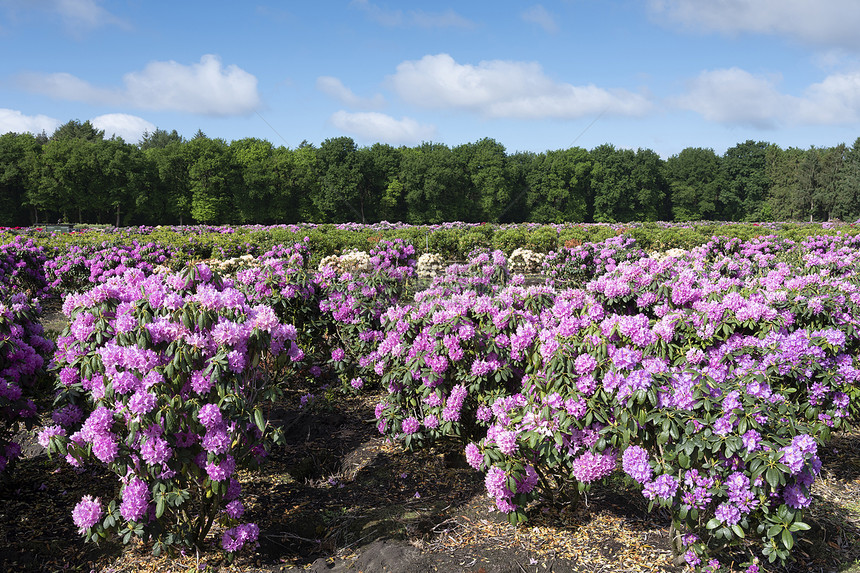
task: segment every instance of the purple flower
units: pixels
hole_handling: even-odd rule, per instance
[[[234,473],[235,467],[235,460],[233,456],[227,455],[220,463],[208,462],[205,467],[208,477],[213,481],[222,481],[230,477]]]
[[[226,530],[222,536],[222,546],[226,552],[234,552],[239,550],[243,547],[245,543],[252,543],[257,541],[259,533],[259,527],[255,524],[243,524],[231,529]]]
[[[497,433],[495,439],[497,446],[502,453],[506,455],[512,455],[518,450],[517,437],[517,432],[504,430]]]
[[[465,447],[465,456],[468,464],[476,470],[480,470],[483,464],[484,457],[477,445],[470,443]]]
[[[191,387],[197,394],[203,396],[211,390],[213,386],[213,381],[211,375],[204,375],[203,372],[195,371],[191,375]]]
[[[42,447],[47,449],[50,444],[50,439],[55,436],[66,436],[66,430],[57,424],[53,426],[46,427],[38,434],[38,442]]]
[[[794,437],[791,444],[780,449],[783,452],[782,463],[789,467],[792,475],[797,475],[804,467],[806,456],[815,456],[817,449],[817,445],[814,439],[810,435],[802,434]]]
[[[622,455],[622,467],[624,471],[640,484],[644,484],[652,479],[653,471],[649,463],[649,457],[647,451],[640,447],[635,445],[627,448]]]
[[[244,512],[244,507],[240,500],[233,500],[228,503],[225,507],[225,512],[230,518],[235,519],[240,519]]]
[[[811,498],[807,495],[804,492],[800,485],[792,484],[785,487],[782,494],[786,504],[790,507],[797,509],[801,509],[807,507],[811,504]]]
[[[108,432],[96,434],[93,438],[92,443],[92,450],[94,455],[102,462],[107,463],[113,462],[118,453],[118,443],[115,436],[111,433]]]
[[[582,375],[591,373],[597,366],[597,360],[589,354],[580,354],[576,359],[574,364],[576,372]]]
[[[647,498],[652,500],[656,497],[667,499],[674,498],[679,484],[677,478],[668,474],[662,474],[653,481],[647,483],[643,489],[643,495]]]
[[[571,465],[573,476],[579,481],[583,483],[589,483],[607,476],[615,469],[616,463],[616,453],[612,450],[607,450],[604,452],[596,454],[591,452],[586,452],[574,460]]]
[[[728,525],[735,525],[740,521],[741,513],[739,509],[730,503],[722,503],[717,508],[715,512],[715,516],[719,521]]]
[[[419,421],[413,416],[409,416],[403,420],[401,425],[402,431],[406,434],[413,434],[417,432],[420,426]]]
[[[731,415],[724,415],[716,420],[713,425],[713,430],[714,434],[719,435],[725,435],[732,431],[734,423]]]
[[[507,486],[507,476],[504,470],[496,466],[492,466],[487,473],[485,477],[485,485],[488,492],[491,496],[497,499],[511,497],[512,493]]]
[[[74,523],[82,534],[88,529],[98,523],[104,513],[100,503],[100,499],[87,495],[82,498],[75,507],[72,512],[72,516]]]
[[[153,394],[147,392],[143,392],[139,390],[133,394],[128,403],[129,411],[135,414],[142,415],[147,413],[153,410],[157,404],[157,397]]]
[[[149,489],[146,483],[135,476],[124,489],[122,493],[122,502],[120,508],[120,512],[123,518],[129,521],[138,521],[145,515],[149,502]]]
[[[198,412],[198,419],[205,428],[210,429],[215,427],[222,423],[222,413],[217,405],[209,403],[202,406]]]
[[[528,493],[532,491],[539,481],[539,477],[534,467],[530,465],[526,465],[524,469],[525,473],[525,476],[516,480],[516,493]]]
[[[226,430],[226,426],[222,423],[207,430],[204,436],[201,444],[204,449],[208,452],[218,455],[227,453],[230,449],[231,445],[231,440]]]
[[[754,452],[759,449],[759,445],[762,440],[761,436],[757,431],[753,430],[749,430],[741,436],[744,446],[750,453]]]

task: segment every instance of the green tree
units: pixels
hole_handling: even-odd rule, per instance
[[[82,221],[84,211],[97,212],[95,190],[99,188],[101,174],[97,162],[95,150],[96,142],[92,140],[69,138],[51,139],[42,147],[39,182],[28,191],[28,203],[34,207],[43,221],[51,222],[55,218],[67,222]]]
[[[498,222],[502,214],[508,207],[513,199],[513,186],[507,168],[507,154],[504,146],[491,138],[484,138],[474,143],[466,144],[457,147],[454,151],[462,157],[472,188],[468,194],[468,200],[481,207],[479,217],[483,220],[491,222]]]
[[[565,150],[544,152],[535,156],[526,175],[528,188],[526,200],[529,212],[529,221],[544,223],[580,222],[586,221],[588,209],[588,196],[590,192],[590,174],[592,165],[588,152],[581,148],[576,147]]]
[[[860,217],[860,138],[857,138],[852,146],[846,149],[843,167],[840,171],[837,183],[835,204],[833,210],[834,217],[848,221],[853,221]]]
[[[397,178],[400,169],[401,153],[399,149],[387,144],[376,143],[369,147],[358,148],[359,163],[361,175],[359,186],[359,197],[367,219],[372,221],[387,220],[401,220],[404,214],[402,196],[402,185]]]
[[[267,223],[277,220],[277,213],[272,209],[277,193],[277,186],[278,176],[273,167],[274,147],[270,142],[255,138],[246,138],[232,141],[229,146],[232,157],[242,179],[241,192],[234,192],[234,196],[241,219],[248,222]]]
[[[365,200],[361,192],[362,177],[360,159],[356,145],[352,138],[344,136],[325,140],[316,151],[320,181],[318,190],[313,197],[314,205],[326,222],[366,221]]]
[[[175,129],[170,132],[157,128],[153,133],[146,131],[144,132],[137,146],[143,151],[153,148],[164,148],[173,143],[185,143],[184,139]]]
[[[39,177],[38,167],[42,144],[30,133],[19,134],[10,132],[0,136],[0,225],[9,226],[24,226],[29,223],[30,215],[28,211],[28,190],[37,186]]]
[[[99,130],[94,127],[89,120],[82,122],[78,120],[71,120],[57,128],[50,137],[51,141],[69,140],[69,139],[90,141],[103,140],[105,134],[104,130]]]
[[[237,211],[237,205],[233,196],[234,190],[240,186],[239,172],[236,168],[228,145],[223,139],[211,139],[204,136],[194,138],[186,145],[190,156],[189,167],[189,179],[191,194],[191,216],[196,220],[205,224],[241,223],[241,213]]]
[[[190,143],[172,142],[162,147],[147,147],[143,152],[147,164],[154,170],[155,180],[148,193],[140,197],[139,210],[148,214],[152,221],[161,224],[173,222],[183,225],[191,220],[192,192],[190,174],[191,155],[189,151]]]
[[[530,219],[527,200],[529,192],[529,176],[539,156],[532,152],[518,152],[507,156],[505,166],[511,187],[511,199],[498,216],[499,222],[524,222]]]
[[[94,184],[92,205],[99,213],[98,219],[101,220],[101,213],[111,212],[114,216],[114,225],[118,227],[122,224],[123,213],[128,220],[137,209],[137,195],[144,191],[145,171],[143,166],[144,158],[141,151],[134,145],[126,143],[121,138],[113,138],[109,140],[98,141],[93,144],[98,172],[98,176]]]
[[[720,158],[712,149],[700,148],[686,148],[678,154],[671,156],[665,163],[665,178],[669,187],[671,202],[672,216],[675,221],[689,221],[711,219],[715,214],[719,180]]]
[[[671,204],[668,184],[664,177],[665,165],[659,155],[652,150],[640,148],[636,151],[632,176],[635,190],[634,207],[638,215],[633,220],[646,220],[650,221],[667,220],[671,219]]]
[[[663,175],[664,168],[662,160],[656,153],[647,149],[640,149],[635,152],[628,149],[615,149],[613,145],[604,144],[592,150],[590,154],[594,163],[592,174],[592,184],[594,195],[594,220],[606,222],[668,219],[670,215],[666,200],[668,186]]]
[[[766,175],[770,184],[766,201],[770,220],[782,221],[795,220],[799,218],[797,206],[794,199],[798,191],[800,166],[805,154],[804,150],[793,147],[784,150],[774,144],[769,146],[766,152]]]
[[[405,150],[402,159],[399,180],[403,186],[407,215],[407,222],[414,224],[434,224],[450,221],[473,221],[477,219],[476,209],[464,199],[471,184],[461,158],[456,155],[444,144],[425,142],[418,147]]]
[[[762,212],[770,185],[766,171],[766,155],[769,144],[765,142],[756,142],[748,140],[727,150],[721,162],[721,182],[718,206],[721,218],[732,221],[751,220],[762,220]]]

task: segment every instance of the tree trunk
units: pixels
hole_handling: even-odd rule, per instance
[[[120,205],[121,204],[117,203],[116,208],[116,225],[115,225],[117,228],[120,227]]]

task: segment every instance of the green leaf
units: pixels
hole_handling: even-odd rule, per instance
[[[262,412],[259,408],[255,408],[254,413],[254,419],[255,423],[261,432],[265,430],[265,423]]]
[[[784,529],[782,533],[782,542],[785,547],[789,550],[793,547],[794,543],[794,539],[792,533],[788,529]]]
[[[769,467],[765,473],[766,479],[773,489],[777,489],[780,484],[780,479],[781,475],[779,471],[774,467]]]
[[[156,518],[161,518],[164,512],[165,508],[165,499],[163,495],[158,495],[156,502]]]
[[[745,536],[743,529],[737,524],[735,524],[731,526],[731,530],[735,533],[736,536],[740,538],[744,538]]]
[[[720,520],[716,518],[711,518],[706,525],[707,530],[708,529],[714,529],[720,526],[721,522]]]

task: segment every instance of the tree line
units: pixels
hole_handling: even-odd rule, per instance
[[[135,144],[108,137],[88,121],[71,120],[50,134],[8,133],[0,136],[0,226],[19,226],[60,222],[126,225],[188,224],[269,224],[303,222],[324,223],[398,221],[414,224],[434,224],[447,221],[486,222],[598,222],[715,220],[728,221],[853,220],[860,218],[860,140],[827,148],[785,149],[767,142],[745,141],[719,155],[709,148],[687,148],[665,160],[650,149],[622,149],[606,143],[590,150],[577,147],[561,150],[507,153],[503,144],[489,138],[452,147],[429,141],[414,147],[383,145],[359,146],[349,137],[329,138],[317,146],[304,142],[295,148],[276,146],[264,139],[246,138],[229,142],[199,132],[190,139],[158,128]]]

